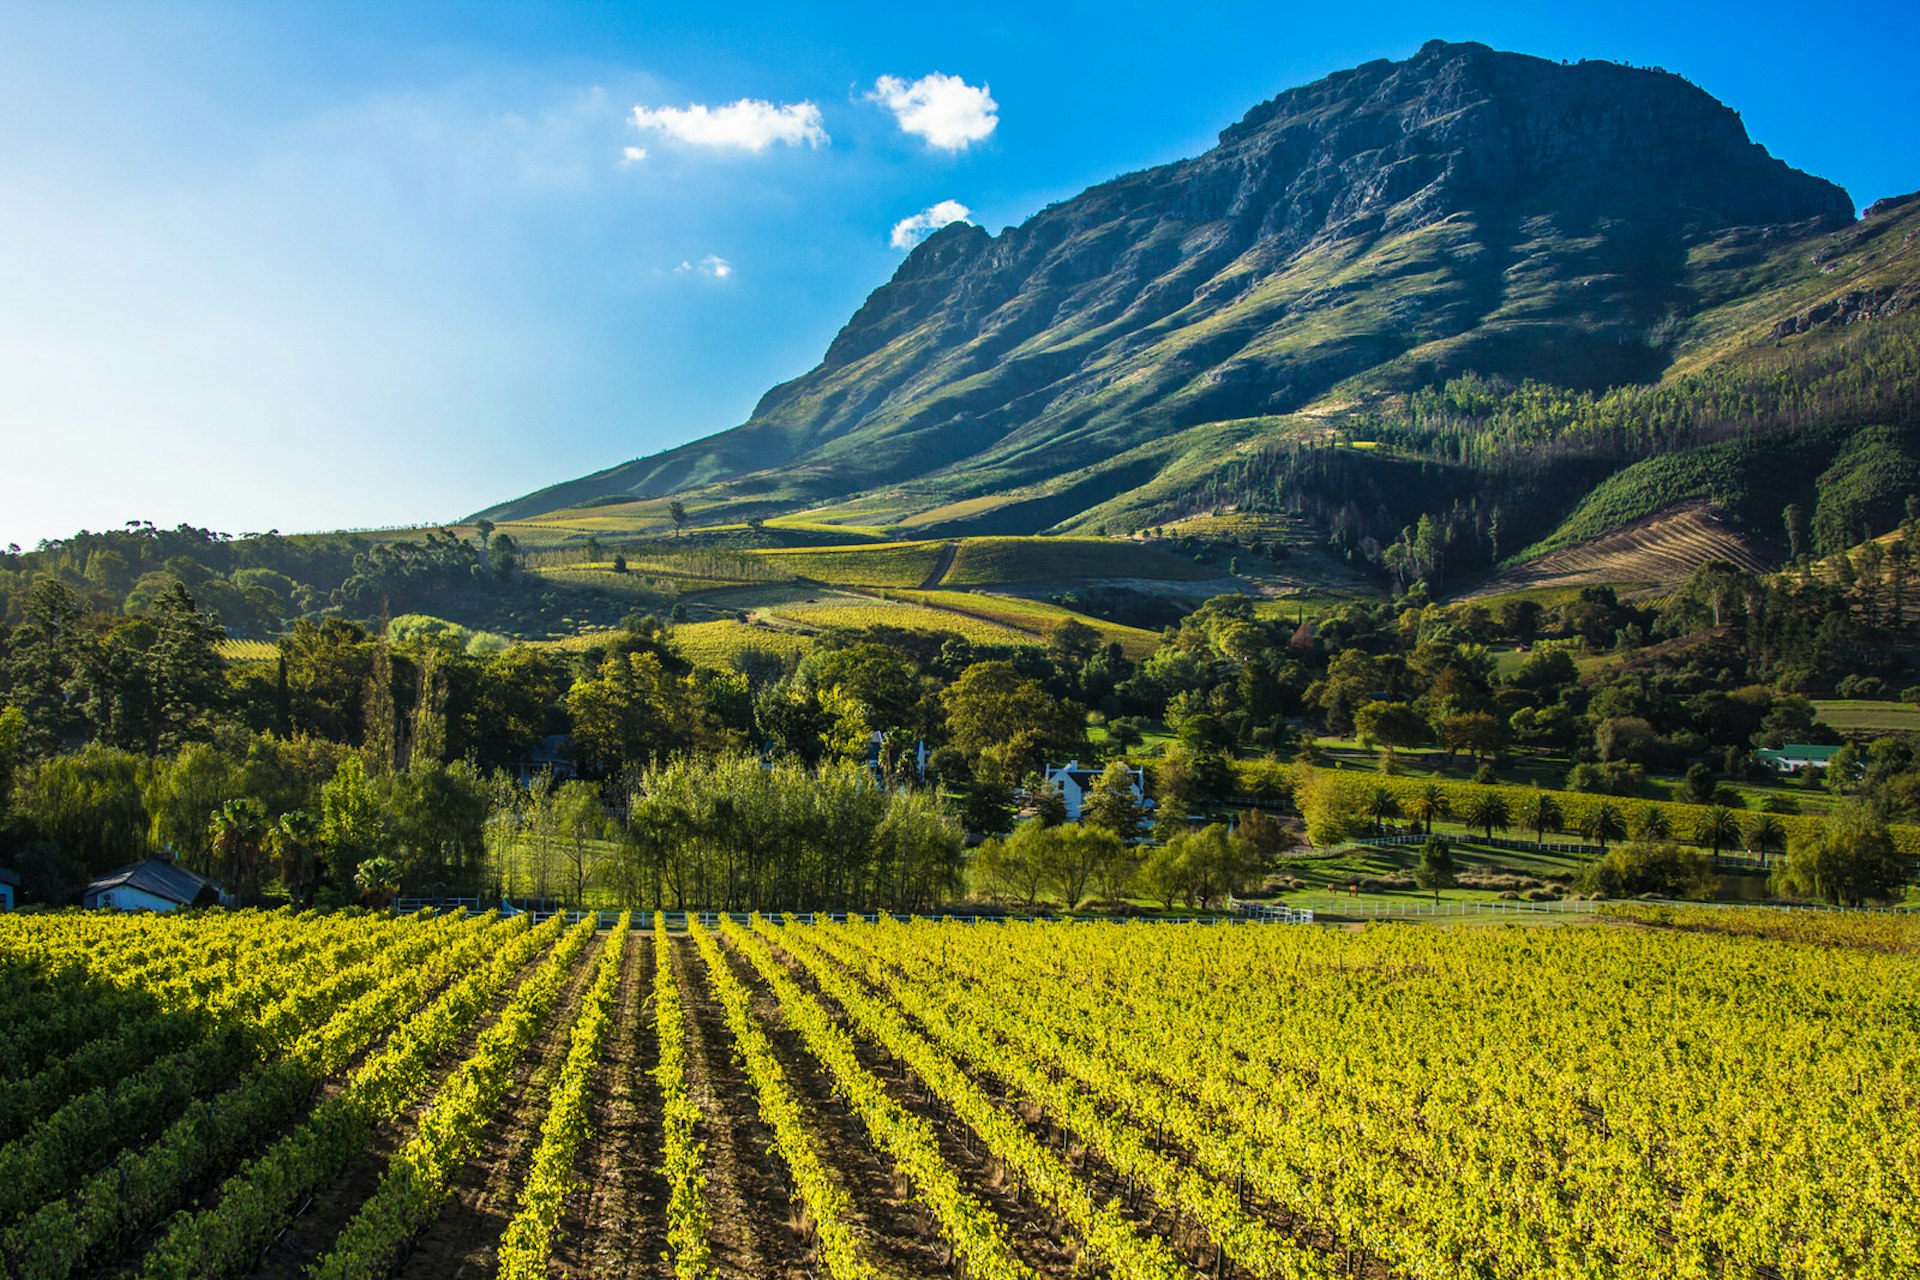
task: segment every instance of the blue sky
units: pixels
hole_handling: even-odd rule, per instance
[[[1105,177],[1203,151],[1220,129],[1275,92],[1374,57],[1405,57],[1428,38],[1471,39],[1548,57],[1615,59],[1679,71],[1740,111],[1752,136],[1788,162],[1843,184],[1859,203],[1920,187],[1920,104],[1911,90],[1920,5],[1420,5],[1154,4],[1117,2],[978,6],[689,4],[0,4],[0,545],[147,519],[241,532],[391,525],[454,519],[483,505],[737,424],[767,388],[814,365],[839,326],[902,259],[915,215],[953,201],[994,232]]]

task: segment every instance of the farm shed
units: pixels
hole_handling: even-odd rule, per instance
[[[83,907],[92,909],[171,911],[188,906],[232,905],[232,897],[216,882],[161,859],[148,859],[118,869],[89,883],[82,898]]]
[[[17,904],[18,891],[21,881],[17,873],[0,867],[0,911],[11,911]]]

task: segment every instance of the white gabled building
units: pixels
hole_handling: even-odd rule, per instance
[[[1067,820],[1076,822],[1080,820],[1085,802],[1104,772],[1103,767],[1085,768],[1076,759],[1059,766],[1048,765],[1044,771],[1043,780],[1060,791],[1065,804]],[[1129,769],[1133,797],[1143,810],[1150,807],[1144,792],[1144,767],[1135,766]]]

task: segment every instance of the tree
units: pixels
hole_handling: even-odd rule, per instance
[[[1074,911],[1085,896],[1086,886],[1100,874],[1102,868],[1120,858],[1124,852],[1121,842],[1112,831],[1084,826],[1064,826],[1047,830],[1045,840],[1041,842],[1041,855],[1046,881],[1058,893],[1067,910]]]
[[[1491,788],[1480,788],[1470,797],[1461,815],[1463,821],[1471,827],[1481,828],[1485,833],[1487,839],[1491,840],[1496,829],[1505,831],[1511,824],[1510,811],[1506,800],[1500,792]]]
[[[1318,769],[1304,768],[1296,783],[1295,796],[1306,826],[1309,842],[1319,848],[1331,848],[1350,838],[1360,828],[1360,817],[1350,794],[1335,778]]]
[[[1635,841],[1643,843],[1657,843],[1670,840],[1673,835],[1672,823],[1666,811],[1657,805],[1649,803],[1641,808],[1632,825],[1630,835]]]
[[[355,873],[362,862],[378,853],[384,838],[381,810],[360,758],[353,755],[342,762],[321,793],[320,839],[334,884],[342,890],[355,883]]]
[[[1109,831],[1124,843],[1138,838],[1142,832],[1145,813],[1141,801],[1135,796],[1135,773],[1124,762],[1115,761],[1108,764],[1094,784],[1082,807],[1082,823]]]
[[[399,865],[392,859],[383,855],[368,859],[355,870],[353,883],[363,901],[371,906],[384,907],[390,904],[399,890],[401,878]]]
[[[320,822],[309,812],[297,810],[282,815],[268,830],[266,838],[267,849],[278,865],[281,881],[294,905],[304,905],[313,882],[320,835]]]
[[[1805,508],[1797,502],[1786,504],[1782,514],[1784,527],[1789,547],[1790,558],[1797,560],[1809,550],[1808,526]]]
[[[1697,821],[1693,831],[1693,840],[1695,844],[1708,846],[1716,859],[1723,849],[1739,842],[1741,835],[1737,817],[1732,809],[1721,805],[1715,805],[1708,809]]]
[[[1243,842],[1260,867],[1268,867],[1284,853],[1298,844],[1298,838],[1272,816],[1257,808],[1244,813],[1232,833]]]
[[[1685,850],[1670,842],[1637,842],[1616,847],[1584,868],[1580,882],[1583,890],[1606,898],[1645,894],[1677,898],[1708,899],[1719,882],[1710,858],[1697,850]]]
[[[607,833],[609,818],[597,787],[585,781],[571,780],[560,786],[554,798],[554,822],[563,842],[562,850],[569,881],[570,900],[577,907],[585,907],[585,892],[594,875],[599,848]]]
[[[1796,846],[1785,865],[1773,872],[1774,891],[1845,906],[1858,906],[1870,901],[1895,897],[1911,875],[1910,862],[1898,853],[1883,817],[1866,801],[1853,801],[1834,811],[1816,833]]]
[[[988,894],[996,900],[1019,899],[1029,912],[1033,909],[1048,878],[1047,829],[1022,822],[1008,838],[987,840],[976,852],[973,863],[975,873]]]
[[[497,579],[503,583],[511,579],[519,564],[517,543],[506,532],[495,533],[491,541],[489,560]]]
[[[1437,783],[1426,783],[1408,807],[1408,816],[1421,823],[1425,834],[1432,835],[1433,821],[1451,816],[1451,803],[1445,791]]]
[[[257,897],[260,865],[267,840],[269,824],[265,809],[257,800],[242,797],[228,800],[212,816],[210,823],[210,844],[222,870],[227,889],[243,904]]]
[[[1061,787],[1046,782],[1040,774],[1031,774],[1024,788],[1028,798],[1028,808],[1031,812],[1030,822],[1044,828],[1064,825],[1068,820],[1066,801]]]
[[[1401,816],[1401,808],[1393,792],[1384,785],[1376,783],[1369,786],[1362,792],[1359,802],[1359,812],[1371,821],[1376,836],[1383,833],[1385,820]]]
[[[1239,891],[1251,869],[1251,860],[1242,843],[1232,838],[1223,824],[1214,823],[1196,832],[1181,832],[1149,857],[1150,868],[1158,859],[1163,865],[1155,879],[1161,893],[1165,894],[1168,880],[1177,885],[1179,895],[1191,906],[1203,910]],[[1162,899],[1171,904],[1171,897]]]
[[[1434,891],[1437,902],[1439,890],[1453,886],[1455,879],[1455,868],[1448,842],[1442,838],[1429,836],[1422,848],[1420,858],[1415,869],[1416,883],[1422,888]]]
[[[1546,831],[1560,827],[1564,820],[1564,815],[1558,803],[1550,793],[1535,786],[1520,803],[1517,816],[1521,826],[1536,833],[1536,845],[1543,845]]]
[[[1392,763],[1396,748],[1416,746],[1427,737],[1427,723],[1408,703],[1395,701],[1375,700],[1364,704],[1354,713],[1354,733],[1364,746],[1378,744],[1384,748],[1386,761]]]
[[[683,502],[678,499],[672,499],[669,504],[668,511],[675,533],[676,538],[680,537],[686,526],[689,518],[688,511]]]
[[[1062,667],[1068,670],[1078,670],[1102,647],[1102,637],[1096,629],[1076,618],[1067,618],[1054,625],[1047,634],[1047,647],[1049,655]]]
[[[1441,741],[1450,752],[1469,751],[1476,765],[1485,757],[1497,755],[1507,744],[1509,727],[1496,716],[1486,711],[1468,711],[1449,716],[1442,724],[1440,732]]]
[[[1753,818],[1746,826],[1744,832],[1744,845],[1748,852],[1763,858],[1786,851],[1788,843],[1786,830],[1778,818],[1769,813],[1761,813]]]
[[[1603,856],[1610,841],[1624,838],[1628,835],[1627,823],[1617,807],[1609,802],[1601,802],[1590,810],[1582,821],[1581,828],[1583,833],[1598,843]]]
[[[976,663],[966,668],[940,696],[948,715],[948,730],[953,743],[973,761],[989,755],[999,760],[1016,777],[1037,766],[1048,747],[1069,747],[1080,737],[1081,721],[1037,681],[1022,677],[1011,661],[1000,660]]]

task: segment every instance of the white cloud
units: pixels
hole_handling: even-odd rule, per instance
[[[697,264],[689,260],[684,260],[674,268],[676,273],[685,273],[698,272],[716,279],[724,279],[733,274],[734,268],[726,259],[711,254],[701,258]]]
[[[933,232],[953,222],[970,220],[970,209],[957,201],[949,199],[940,202],[895,224],[892,229],[890,243],[896,249],[911,249]]]
[[[713,148],[736,148],[761,153],[774,144],[822,146],[830,142],[818,106],[810,101],[777,105],[766,100],[744,99],[715,108],[697,104],[682,108],[653,108],[634,106],[630,119],[637,128],[657,131],[689,145]]]
[[[997,107],[987,85],[970,86],[957,76],[933,73],[910,83],[891,75],[881,75],[868,97],[891,111],[902,131],[923,138],[930,146],[955,152],[990,136],[998,124]]]
[[[646,148],[635,146],[627,146],[623,148],[622,165],[638,163],[647,159],[648,152]]]

